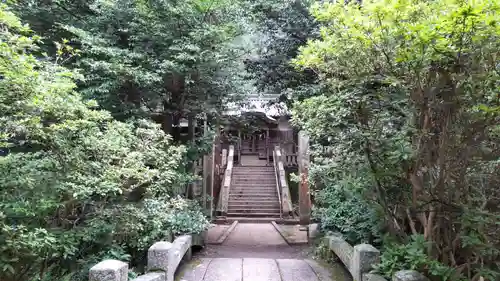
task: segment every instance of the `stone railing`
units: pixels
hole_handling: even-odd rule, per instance
[[[282,151],[279,146],[275,146],[274,153],[276,157],[277,162],[275,163],[276,167],[277,175],[277,179],[280,189],[279,193],[281,196],[280,200],[281,204],[282,214],[286,216],[290,215],[293,210],[291,199],[290,192],[286,177],[286,173],[284,167]]]
[[[223,181],[219,196],[219,200],[217,206],[217,212],[220,212],[222,216],[226,215],[228,211],[228,204],[230,191],[230,187],[232,178],[232,173],[234,157],[234,146],[230,144],[227,159],[227,163],[223,179]]]
[[[385,278],[377,274],[369,273],[372,270],[373,266],[380,262],[380,254],[379,250],[369,244],[360,244],[353,247],[343,239],[340,234],[332,234],[325,238],[329,246],[330,250],[334,252],[336,256],[340,259],[352,276],[354,281],[387,281]],[[418,272],[411,270],[403,270],[395,273],[391,281],[428,281],[428,279]]]
[[[227,163],[227,158],[228,154],[227,149],[222,149],[221,158],[221,168],[224,168],[225,170]]]
[[[278,166],[279,160],[276,153],[279,147],[275,147],[275,148],[272,153],[273,164],[274,170],[275,175],[276,187],[277,192],[279,201],[280,215],[281,219],[283,216],[283,208],[281,192],[281,187],[279,174],[279,170]]]
[[[190,260],[192,255],[192,246],[203,246],[204,242],[204,234],[198,235],[185,235],[178,237],[172,242],[163,241],[156,243],[149,248],[147,256],[147,273],[136,278],[134,281],[174,281],[174,275],[182,260]],[[91,268],[89,274],[89,281],[128,281],[128,264],[124,262],[116,260],[104,260]]]

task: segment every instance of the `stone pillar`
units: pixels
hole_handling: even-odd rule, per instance
[[[212,147],[212,151],[211,155],[207,155],[203,156],[203,171],[202,194],[203,206],[210,215],[210,219],[212,219],[213,213],[213,204],[212,200],[208,200],[208,196],[213,197],[213,189],[214,175],[213,171],[215,168],[214,162],[218,145],[219,138],[220,132],[220,128],[218,128],[214,137]],[[204,136],[207,136],[208,132],[208,118],[205,113],[203,127]]]
[[[238,164],[241,165],[242,165],[241,154],[243,144],[241,131],[242,130],[238,129],[238,143],[236,144],[237,150]]]
[[[269,128],[266,128],[266,132],[265,149],[266,161],[266,165],[269,166],[269,149],[270,139],[270,135]]]
[[[157,242],[150,247],[148,251],[147,260],[148,264],[147,265],[149,271],[156,271],[160,270],[168,273],[169,271],[168,264],[169,266],[169,251],[172,249],[173,245],[172,243],[164,241],[160,242]]]
[[[309,157],[309,136],[303,131],[299,131],[299,140],[298,144],[299,148],[298,159],[300,181],[299,192],[299,220],[300,225],[310,225],[311,209],[311,204],[309,190],[308,179]]]
[[[368,273],[373,269],[373,265],[380,263],[380,251],[371,245],[369,244],[361,244],[354,246],[353,251],[350,268],[349,268],[354,280],[362,280],[363,273]]]
[[[92,267],[89,272],[89,281],[128,281],[128,264],[121,261],[115,260],[105,260]]]
[[[420,273],[416,271],[412,270],[403,270],[395,273],[392,279],[392,281],[429,281],[429,279]]]
[[[191,253],[192,237],[189,235],[183,235],[175,239],[173,243],[163,241],[155,243],[154,245],[149,248],[147,258],[147,265],[148,271],[163,271],[165,275],[164,281],[174,281],[174,275],[181,261],[182,260],[191,259]]]

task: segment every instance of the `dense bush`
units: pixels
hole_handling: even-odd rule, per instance
[[[347,241],[353,245],[361,243],[378,243],[380,239],[381,226],[379,222],[379,216],[377,208],[364,199],[362,190],[366,186],[359,186],[367,181],[358,181],[358,187],[355,186],[353,180],[349,181],[348,178],[342,177],[345,171],[343,167],[332,165],[332,160],[321,156],[316,152],[321,151],[317,146],[313,146],[313,151],[315,152],[313,165],[310,170],[310,178],[313,179],[313,192],[315,203],[313,211],[313,216],[319,220],[324,231],[333,231],[342,233]]]
[[[186,149],[182,146],[172,146],[170,138],[157,125],[144,120],[137,120],[126,123],[113,120],[108,112],[96,109],[97,104],[92,101],[84,101],[75,90],[74,80],[78,74],[58,65],[59,58],[35,57],[38,39],[5,5],[0,4],[0,144],[9,154],[0,158],[0,279],[4,281],[19,280],[52,280],[64,277],[86,280],[85,269],[103,257],[111,257],[138,262],[147,248],[156,240],[164,238],[170,231],[175,234],[201,232],[206,226],[206,220],[199,209],[193,209],[189,202],[174,197],[192,177],[179,172]],[[61,43],[59,55],[71,55],[72,48]]]
[[[324,163],[315,163],[323,169],[322,176],[347,190],[349,195],[359,198],[347,200],[367,202],[383,224],[383,229],[404,245],[410,243],[412,235],[421,235],[426,242],[424,254],[430,259],[452,269],[454,275],[449,280],[458,280],[461,273],[469,280],[477,281],[481,276],[489,280],[498,280],[500,273],[499,209],[500,115],[498,52],[500,45],[500,32],[498,21],[500,1],[472,1],[444,0],[437,1],[397,0],[385,1],[367,0],[360,5],[357,1],[316,3],[311,11],[320,24],[321,39],[309,41],[294,62],[299,67],[312,70],[319,74],[322,90],[321,94],[297,103],[294,108],[294,122],[310,134],[313,141],[327,150],[315,151],[331,161]],[[437,269],[430,277],[445,280],[450,274],[441,272],[435,275]],[[385,257],[389,261],[394,251],[388,251]],[[343,225],[336,211],[332,216]],[[330,188],[321,186],[326,197]],[[409,265],[398,261],[396,267]],[[334,209],[338,201],[330,199]]]
[[[404,269],[416,270],[429,276],[434,277],[438,280],[458,280],[463,281],[467,280],[461,273],[457,272],[452,268],[441,263],[430,257],[426,253],[426,249],[430,246],[428,241],[421,235],[413,235],[410,242],[406,244],[390,243],[386,243],[381,256],[381,263],[376,266],[375,270],[389,279],[399,270]]]
[[[380,231],[375,211],[368,203],[363,201],[359,196],[349,193],[349,191],[340,189],[338,186],[330,185],[315,193],[315,207],[312,215],[320,220],[323,231],[337,231],[343,234],[346,241],[353,245],[361,243],[370,243],[374,244],[379,242]]]

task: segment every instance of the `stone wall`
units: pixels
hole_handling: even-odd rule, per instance
[[[174,281],[174,274],[183,259],[187,260],[191,259],[191,250],[192,246],[204,246],[204,241],[205,233],[196,235],[185,235],[178,237],[172,242],[163,241],[155,243],[149,248],[147,256],[147,273],[138,277],[133,281]],[[128,264],[124,262],[116,260],[106,260],[97,264],[90,269],[89,276],[89,281],[128,281]]]
[[[352,246],[344,240],[340,234],[331,234],[325,238],[329,246],[330,250],[334,252],[336,256],[340,259],[352,276],[354,281],[387,281],[385,278],[379,275],[371,273],[373,266],[380,262],[380,254],[379,250],[369,244],[361,244]],[[429,281],[424,275],[412,270],[403,270],[395,273],[396,274],[392,277],[392,281]]]

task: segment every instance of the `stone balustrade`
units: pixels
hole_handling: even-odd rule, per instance
[[[223,180],[222,187],[220,191],[218,204],[216,210],[223,216],[227,215],[228,209],[228,205],[230,193],[230,187],[232,178],[232,174],[234,158],[234,146],[230,144],[227,158],[227,162]]]
[[[289,186],[287,181],[286,176],[285,168],[283,162],[283,156],[282,151],[279,146],[275,146],[274,152],[275,158],[274,160],[276,161],[275,166],[277,175],[277,183],[280,189],[278,194],[281,196],[280,201],[281,205],[281,209],[284,216],[289,216],[293,210],[292,203]]]
[[[147,256],[147,272],[132,281],[174,281],[174,275],[182,260],[190,260],[192,246],[204,246],[204,234],[196,235],[185,235],[178,237],[172,242],[165,241],[157,242],[149,248]],[[104,260],[91,268],[89,274],[89,281],[128,281],[128,264],[124,262],[116,260]]]
[[[352,276],[354,281],[387,281],[385,278],[377,274],[370,273],[374,265],[378,264],[380,261],[380,254],[379,250],[369,244],[361,244],[352,246],[344,240],[340,234],[331,234],[325,238],[329,246],[330,250],[334,252],[336,256],[340,259]],[[395,273],[391,281],[430,281],[420,273],[412,270],[403,270]]]

